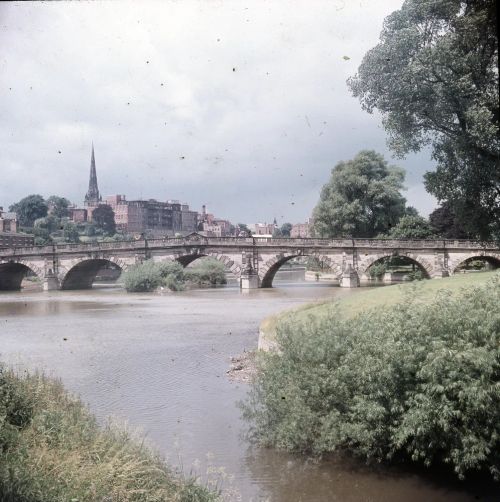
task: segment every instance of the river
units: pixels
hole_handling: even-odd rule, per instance
[[[109,416],[140,429],[150,443],[162,452],[172,465],[181,465],[187,474],[192,470],[205,479],[206,469],[222,468],[227,476],[222,486],[230,491],[230,500],[293,502],[353,501],[396,502],[494,500],[463,487],[459,483],[396,468],[370,468],[354,462],[326,461],[316,463],[297,456],[253,446],[241,435],[247,426],[242,422],[237,402],[245,398],[248,385],[228,380],[227,373],[231,357],[256,348],[259,322],[268,315],[307,301],[352,294],[358,291],[318,284],[278,284],[277,288],[242,293],[235,287],[189,291],[165,294],[128,294],[118,288],[110,287],[81,291],[0,293],[0,359],[14,366],[41,369],[50,375],[60,377],[67,388],[81,396],[102,423]]]

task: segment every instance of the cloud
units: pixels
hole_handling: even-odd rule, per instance
[[[182,199],[198,209],[205,202],[211,210],[234,221],[307,220],[332,167],[340,160],[351,158],[361,149],[370,148],[389,156],[379,116],[365,114],[344,83],[355,72],[365,52],[376,44],[384,17],[401,6],[401,0],[378,2],[316,1],[250,2],[222,1],[5,3],[0,6],[0,90],[4,97],[0,104],[0,123],[2,179],[0,204],[9,205],[28,193],[59,194],[81,203],[87,187],[91,140],[95,143],[99,184],[102,194],[123,193],[132,198]],[[408,202],[427,214],[435,202],[422,188],[422,173],[432,168],[427,151],[404,161],[393,161],[408,169]]]

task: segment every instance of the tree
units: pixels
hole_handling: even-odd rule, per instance
[[[60,224],[60,219],[50,214],[45,217],[36,219],[33,224],[34,228],[46,229],[50,233],[56,232],[59,228]]]
[[[283,237],[288,237],[289,239],[291,232],[292,228],[292,224],[290,223],[283,223],[281,226],[280,230]]]
[[[388,231],[400,218],[404,214],[405,206],[405,201],[400,192],[403,188],[404,173],[402,169],[388,165],[382,156],[373,151],[360,151],[355,158],[346,162],[341,161],[333,168],[330,180],[322,189],[319,203],[314,210],[314,224],[315,234],[324,237],[372,237]]]
[[[47,204],[49,209],[49,213],[59,218],[67,217],[69,214],[68,208],[70,203],[69,200],[63,197],[52,195],[47,200]]]
[[[444,202],[441,206],[433,211],[429,216],[430,224],[436,234],[447,239],[466,239],[470,237],[470,235],[461,224],[456,214],[451,206],[448,202]]]
[[[103,232],[109,235],[114,235],[116,230],[116,226],[114,216],[114,212],[110,206],[106,204],[99,204],[96,209],[93,210],[92,215],[92,220],[95,224],[95,225],[103,230]]]
[[[404,215],[394,227],[388,232],[387,237],[391,238],[406,239],[422,239],[431,238],[435,236],[433,229],[430,224],[425,218],[418,216]]]
[[[45,217],[48,211],[48,207],[42,196],[37,194],[32,194],[22,199],[9,207],[10,211],[17,213],[18,220],[21,226],[28,227],[33,227],[34,222],[36,219]]]
[[[384,126],[388,133],[390,147],[401,156],[430,144],[437,167],[435,172],[426,173],[425,179],[426,189],[441,201],[448,200],[466,227],[485,239],[500,230],[500,144],[499,121],[498,39],[496,31],[496,0],[406,0],[401,9],[386,18],[380,38],[380,43],[366,54],[356,76],[348,80],[353,95],[359,98],[364,109],[371,113],[376,108],[382,113]]]
[[[75,224],[71,222],[67,222],[64,226],[63,231],[63,236],[65,241],[71,243],[76,243],[80,242],[78,229],[76,224],[75,226]]]
[[[237,235],[240,236],[251,236],[252,233],[251,232],[247,225],[243,223],[238,223],[237,226]]]

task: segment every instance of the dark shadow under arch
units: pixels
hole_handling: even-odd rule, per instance
[[[0,291],[17,291],[21,289],[22,280],[29,274],[37,275],[31,268],[21,263],[14,262],[0,263]]]
[[[70,269],[65,276],[60,287],[63,290],[91,289],[94,281],[99,271],[105,266],[111,264],[121,269],[117,264],[109,260],[103,259],[89,259],[79,263]]]
[[[186,267],[191,263],[200,258],[210,257],[208,256],[210,255],[202,254],[195,254],[191,255],[185,255],[178,257],[174,259],[184,267]]]
[[[473,256],[466,259],[461,262],[454,268],[453,272],[455,272],[474,261],[483,261],[487,263],[494,269],[500,268],[500,259],[492,256],[488,256],[476,255],[478,256]]]

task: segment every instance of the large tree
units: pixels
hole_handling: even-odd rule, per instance
[[[49,213],[59,218],[67,217],[69,214],[68,208],[70,204],[69,200],[63,197],[52,195],[47,200],[47,204],[49,209]]]
[[[386,237],[400,239],[427,239],[435,237],[435,233],[429,222],[424,218],[420,216],[404,215],[395,226],[391,228]]]
[[[444,202],[441,206],[433,211],[429,216],[430,225],[431,225],[435,233],[440,236],[449,239],[466,239],[472,237],[466,230],[460,222],[454,210],[448,202]]]
[[[498,70],[498,39],[496,31],[496,0],[406,0],[401,8],[386,18],[380,38],[380,43],[366,54],[356,76],[348,81],[353,94],[360,98],[363,108],[370,112],[376,109],[382,113],[384,127],[388,132],[390,146],[401,156],[430,144],[437,164],[436,170],[426,174],[425,181],[427,189],[441,201],[448,200],[467,227],[482,238],[488,238],[500,230],[500,152]]]
[[[405,211],[405,199],[400,193],[403,188],[404,173],[402,169],[388,165],[383,156],[373,151],[362,151],[353,159],[345,162],[341,161],[333,168],[329,182],[322,189],[320,199],[313,213],[315,234],[324,237],[373,237],[381,233],[385,233],[396,224]]]
[[[26,227],[33,227],[35,220],[47,216],[48,208],[47,204],[41,195],[33,194],[22,199],[18,202],[10,206],[9,210],[16,213],[20,225]]]
[[[109,205],[105,204],[99,204],[97,208],[92,211],[92,221],[95,225],[103,230],[103,232],[110,236],[115,234],[116,228],[113,209]]]

